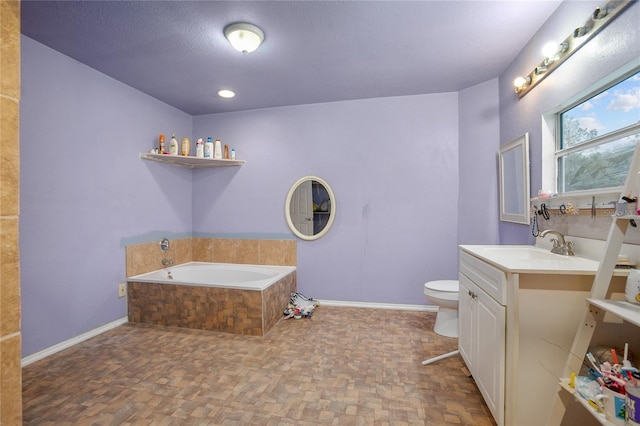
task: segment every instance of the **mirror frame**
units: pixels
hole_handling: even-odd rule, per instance
[[[499,164],[500,220],[508,222],[530,225],[530,181],[529,158],[529,137],[528,132],[523,135],[513,140],[499,149]],[[517,211],[511,211],[510,206],[519,206]],[[512,176],[506,176],[510,170],[514,172]],[[513,188],[515,193],[509,192],[508,188]],[[511,153],[516,157],[512,159]]]
[[[336,211],[336,201],[335,196],[331,188],[326,181],[316,176],[304,176],[296,181],[290,188],[285,201],[285,218],[288,225],[291,230],[298,238],[309,241],[317,240],[326,234],[329,230],[334,222]],[[331,203],[329,218],[326,225],[319,233],[310,236],[302,233],[295,227],[291,218],[290,207],[290,203],[295,191],[301,183],[306,181],[316,181],[324,186],[329,196]]]

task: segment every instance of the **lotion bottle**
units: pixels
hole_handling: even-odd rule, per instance
[[[196,157],[200,158],[204,158],[204,142],[202,138],[198,138],[198,139],[196,143]]]
[[[207,158],[213,158],[214,150],[214,146],[211,137],[208,137],[204,149],[204,157]]]
[[[174,155],[177,156],[178,154],[178,142],[174,134],[173,133],[170,142],[169,151],[170,155]]]
[[[215,141],[214,156],[215,159],[222,159],[222,150],[221,141],[220,139],[216,139]]]

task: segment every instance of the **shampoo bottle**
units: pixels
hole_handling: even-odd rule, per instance
[[[196,157],[200,158],[204,158],[204,142],[202,138],[198,138],[198,139],[196,143]]]
[[[211,137],[208,137],[204,149],[204,157],[207,158],[213,158],[214,148],[213,144],[212,139]]]
[[[181,155],[184,156],[188,156],[190,152],[190,139],[187,137],[183,137],[181,143]]]
[[[178,155],[178,142],[174,134],[173,133],[170,142],[169,151],[170,155]]]
[[[215,140],[214,157],[216,159],[222,159],[222,147],[220,138]]]
[[[229,159],[229,148],[227,144],[225,144],[224,147],[224,159]]]

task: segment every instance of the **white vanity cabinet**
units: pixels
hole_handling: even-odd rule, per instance
[[[546,424],[555,396],[558,392],[558,381],[574,339],[576,328],[582,319],[598,262],[586,259],[552,254],[545,250],[531,246],[470,246],[462,245],[459,254],[459,350],[480,391],[499,426],[540,426]],[[624,293],[625,277],[615,277],[617,288]]]
[[[460,353],[473,376],[479,389],[498,424],[503,424],[505,357],[505,307],[491,297],[469,277],[460,271],[459,278],[460,291],[459,306],[459,347]]]

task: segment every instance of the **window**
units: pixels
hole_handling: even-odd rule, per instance
[[[574,106],[558,114],[559,128],[555,154],[558,181],[557,186],[558,192],[563,193],[601,189],[621,188],[624,184],[635,146],[640,140],[640,71],[614,84]]]

